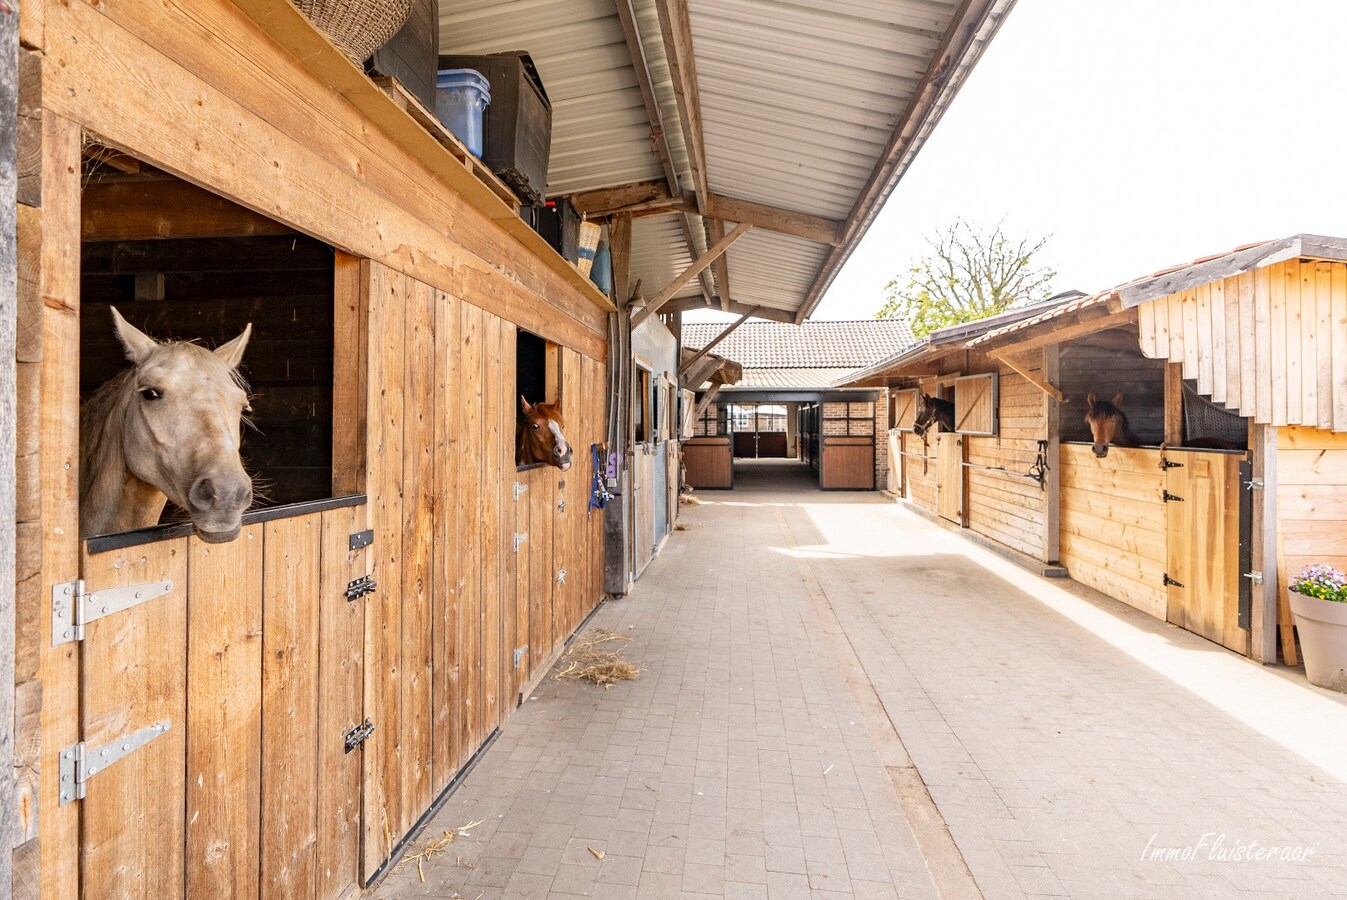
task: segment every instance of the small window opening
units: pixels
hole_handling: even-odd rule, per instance
[[[555,405],[560,403],[560,347],[535,334],[520,329],[516,333],[516,398],[514,402],[518,405],[520,396],[531,405],[543,403]],[[527,469],[547,465],[541,462],[524,462],[521,446],[517,446],[516,464],[518,469]],[[522,414],[522,408],[517,407],[517,413]]]
[[[632,419],[635,443],[647,443],[652,439],[651,418],[651,371],[638,365],[635,369],[633,378],[632,401]]]

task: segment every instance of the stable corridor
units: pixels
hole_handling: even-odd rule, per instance
[[[380,897],[872,897],[1325,898],[1347,893],[1347,700],[1248,661],[1072,583],[1040,579],[930,523],[878,493],[820,493],[805,479],[756,465],[729,492],[704,492],[629,597],[604,604],[585,629],[607,628],[633,637],[625,655],[643,665],[640,678],[605,688],[546,678],[409,851],[475,822],[442,851],[402,865],[374,893]]]

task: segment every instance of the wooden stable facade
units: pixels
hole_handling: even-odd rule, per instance
[[[19,407],[16,675],[21,778],[15,897],[350,896],[398,858],[397,847],[513,709],[602,596],[602,515],[589,509],[592,446],[606,440],[608,300],[525,226],[504,196],[346,60],[287,3],[196,0],[178,5],[23,3],[23,165],[20,196]],[[216,292],[175,306],[173,277],[140,280],[122,312],[139,323],[184,311],[176,336],[215,340],[220,321],[257,302],[271,311],[257,323],[244,365],[281,373],[258,394],[307,413],[302,433],[331,443],[300,462],[274,449],[275,480],[304,477],[320,497],[250,512],[238,541],[211,546],[172,527],[82,540],[77,507],[81,347],[108,323],[102,311],[82,316],[82,293],[121,269],[94,270],[93,242],[232,240],[265,235],[324,244],[328,271],[300,291],[288,274],[241,285],[242,307]],[[516,334],[524,330],[549,342],[550,388],[563,407],[576,465],[515,470]],[[82,640],[53,643],[53,598],[81,578],[89,590],[169,581],[169,592],[87,624]],[[326,369],[270,365],[320,330],[329,336],[298,363],[329,353]],[[122,745],[141,744],[107,767],[76,763],[77,751]],[[140,200],[134,203],[90,174],[109,164]],[[265,301],[263,283],[292,285]]]
[[[1342,540],[1347,473],[1347,241],[1303,235],[1248,247],[1157,273],[1091,297],[1066,299],[931,335],[926,342],[860,375],[855,384],[887,384],[892,395],[891,452],[901,458],[888,487],[913,505],[1048,574],[1069,576],[1141,610],[1260,661],[1297,663],[1298,654],[1284,586],[1308,562],[1347,566],[1347,549]],[[1102,459],[1090,450],[1085,399],[1092,392],[1104,400],[1118,394],[1141,447],[1111,447]],[[921,391],[955,402],[956,431],[918,436],[911,430]],[[995,381],[994,416],[982,409],[986,388],[965,389],[979,378]]]

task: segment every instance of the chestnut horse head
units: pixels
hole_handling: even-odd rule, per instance
[[[241,425],[250,408],[246,388],[236,370],[250,336],[250,325],[236,338],[212,351],[191,342],[160,343],[137,329],[112,308],[113,326],[132,366],[103,385],[80,409],[80,532],[86,536],[156,525],[168,499],[189,514],[194,530],[202,540],[215,543],[231,541],[240,535],[242,513],[253,503],[252,482],[240,459]]]
[[[558,405],[545,403],[531,404],[521,395],[521,413],[518,419],[517,432],[517,465],[546,463],[565,471],[572,466],[572,448],[562,432],[564,424]]]
[[[914,432],[919,436],[924,437],[932,425],[939,425],[945,432],[952,432],[955,428],[955,408],[952,402],[934,397],[924,393],[920,393],[920,399],[913,426]]]
[[[1106,456],[1110,445],[1122,447],[1140,447],[1140,440],[1130,429],[1126,415],[1121,411],[1122,394],[1118,393],[1109,401],[1097,399],[1096,394],[1090,393],[1087,398],[1087,408],[1084,419],[1091,429],[1093,442],[1092,451],[1096,457],[1102,458]]]

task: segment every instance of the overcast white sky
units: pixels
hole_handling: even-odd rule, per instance
[[[1245,243],[1305,232],[1347,236],[1347,10],[1344,0],[1020,0],[867,235],[814,314],[813,319],[870,318],[882,304],[883,286],[904,264],[922,255],[926,238],[961,216],[983,227],[1004,218],[1008,233],[1052,235],[1041,260],[1059,273],[1055,289],[1099,290],[1163,267]]]

